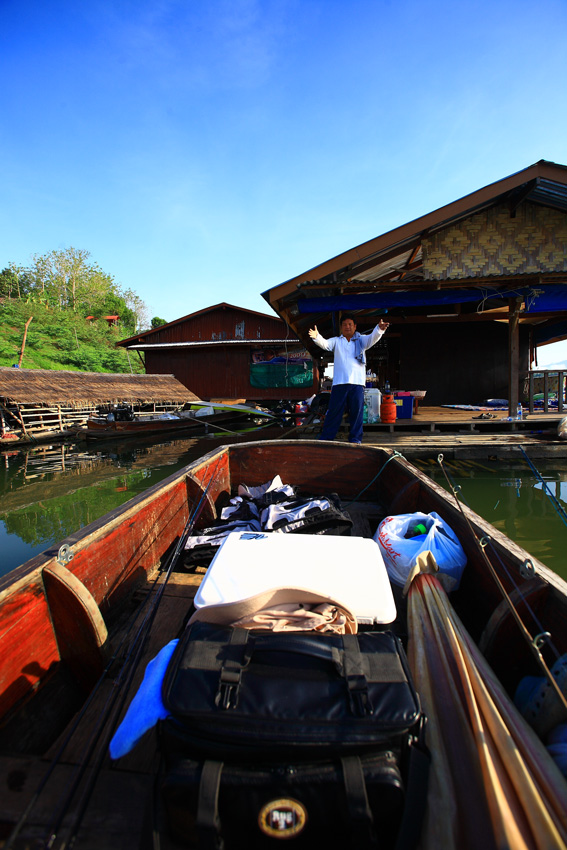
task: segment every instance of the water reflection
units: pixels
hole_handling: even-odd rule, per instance
[[[567,461],[555,460],[538,460],[535,472],[523,461],[506,462],[444,461],[451,484],[461,486],[460,495],[462,501],[556,572],[567,580],[567,567],[564,554],[567,542]],[[446,489],[450,488],[438,464],[433,460],[418,463],[424,471]]]
[[[282,436],[282,428],[271,426],[239,433],[219,433],[205,437],[141,442],[120,441],[88,447],[85,443],[38,445],[26,451],[11,450],[0,453],[0,575],[7,573],[34,555],[64,538],[221,444],[252,439],[268,439]],[[535,472],[523,461],[511,462],[444,461],[451,483],[460,486],[463,501],[548,566],[567,579],[567,567],[564,555],[567,537],[567,461],[555,460],[539,461]],[[415,463],[445,488],[449,486],[436,460],[432,459]]]
[[[137,442],[121,440],[92,446],[81,443],[38,445],[25,450],[0,452],[0,576],[5,574],[33,556],[120,505],[219,445],[243,440],[276,438],[282,434],[282,428],[271,425],[230,432],[224,429],[206,437]]]

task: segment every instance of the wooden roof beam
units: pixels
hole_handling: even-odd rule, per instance
[[[427,317],[428,321],[445,323],[449,322],[462,323],[469,323],[499,321],[508,321],[510,312],[506,309],[475,313],[463,313],[459,314],[449,313],[445,316],[439,315],[433,316],[430,314],[409,315],[405,316],[388,313],[388,319],[391,324],[402,323],[422,323]],[[520,316],[520,324],[537,324],[535,315],[522,313]],[[562,315],[557,313],[538,314],[537,319],[543,318],[556,320]],[[564,317],[567,318],[567,312]]]
[[[509,201],[510,217],[515,219],[517,209],[539,183],[540,179],[536,177],[525,184],[513,193]]]

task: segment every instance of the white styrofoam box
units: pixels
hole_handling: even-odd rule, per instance
[[[379,546],[374,540],[359,537],[253,532],[234,532],[228,535],[213,558],[194,599],[195,608],[237,602],[280,587],[294,588],[323,595],[347,607],[361,624],[384,624],[393,622],[396,617],[396,608],[390,583]]]
[[[364,393],[364,399],[367,409],[368,423],[376,422],[380,420],[380,411],[382,395],[380,389],[370,388],[365,388]]]

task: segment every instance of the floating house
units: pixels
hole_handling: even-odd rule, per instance
[[[390,322],[390,329],[368,355],[369,369],[377,374],[379,387],[388,381],[392,388],[427,391],[426,404],[476,404],[491,397],[508,399],[512,410],[529,392],[529,374],[538,346],[567,338],[567,167],[544,160],[345,252],[262,293],[273,310],[288,324],[323,370],[325,353],[311,342],[307,331],[316,324],[325,338],[338,334],[341,313],[355,313],[359,332],[369,331],[381,317]]]
[[[63,433],[76,426],[84,425],[88,417],[101,405],[128,403],[136,411],[164,412],[178,408],[185,403],[198,400],[197,396],[180,383],[171,375],[139,375],[22,369],[16,368],[0,368],[0,438],[4,441],[12,439],[35,439]]]
[[[169,373],[204,400],[244,400],[258,402],[268,402],[272,400],[300,400],[308,397],[318,390],[319,374],[310,354],[302,343],[281,318],[260,313],[223,302],[123,340],[116,344],[138,352],[148,374]]]

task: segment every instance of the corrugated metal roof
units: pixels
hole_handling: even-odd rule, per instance
[[[557,182],[541,178],[537,181],[535,186],[529,193],[528,198],[530,201],[557,208],[563,210],[567,210],[567,186]]]
[[[198,400],[197,396],[189,390],[172,375],[139,375],[22,369],[14,368],[0,368],[0,398],[20,404],[68,404],[118,402],[144,403],[159,402],[182,402]]]

